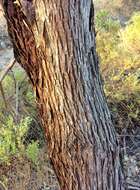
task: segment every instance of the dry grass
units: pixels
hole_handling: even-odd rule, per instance
[[[40,151],[39,158],[39,164],[36,166],[26,158],[25,157],[20,159],[14,158],[12,160],[9,166],[5,164],[1,165],[0,166],[0,181],[5,184],[5,185],[7,188],[7,190],[47,190],[45,189],[52,190],[59,190],[57,181],[53,171],[49,163],[47,156],[46,148],[42,148]]]

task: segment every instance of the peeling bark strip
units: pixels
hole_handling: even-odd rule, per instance
[[[119,152],[119,148],[114,128],[112,124],[109,111],[107,106],[102,87],[99,72],[97,54],[96,56],[95,34],[90,25],[93,21],[94,12],[93,5],[91,0],[32,0],[34,1],[20,0],[13,1],[9,0],[4,0],[4,7],[8,26],[9,34],[13,43],[15,56],[18,62],[23,66],[30,78],[36,92],[38,105],[43,124],[46,131],[46,136],[48,144],[48,151],[62,190],[124,190],[122,170],[120,163]],[[34,22],[29,16],[29,10],[26,9],[30,6],[34,16]]]

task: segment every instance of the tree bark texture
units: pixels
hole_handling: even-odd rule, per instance
[[[48,152],[60,184],[62,190],[124,190],[122,170],[120,163],[119,148],[115,131],[111,121],[110,115],[104,94],[99,73],[98,62],[96,51],[94,24],[94,12],[92,0],[4,0],[3,3],[8,26],[9,34],[13,43],[14,53],[16,59],[26,71],[31,81],[36,94],[37,102],[43,125],[45,129],[48,146]]]

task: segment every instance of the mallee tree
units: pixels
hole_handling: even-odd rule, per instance
[[[53,166],[62,190],[124,190],[122,168],[120,164],[119,148],[114,128],[111,121],[110,115],[104,94],[99,72],[99,66],[96,51],[94,24],[94,10],[92,0],[3,0],[3,5],[7,22],[9,34],[13,45],[15,58],[28,74],[36,94],[37,103],[43,126],[45,129],[48,147],[48,153],[52,162]]]

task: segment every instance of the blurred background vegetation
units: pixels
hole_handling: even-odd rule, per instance
[[[112,119],[117,130],[121,145],[125,146],[125,151],[126,151],[126,139],[125,137],[136,134],[140,135],[139,127],[140,127],[140,0],[95,0],[95,14],[96,36],[97,49],[104,88],[109,106],[111,111]],[[44,148],[45,139],[43,130],[39,121],[39,117],[37,111],[35,98],[31,87],[24,71],[16,64],[8,73],[0,84],[0,156],[0,186],[2,182],[9,190],[28,189],[40,189],[52,189],[58,189],[56,180],[46,155],[46,148]],[[7,44],[8,34],[2,31],[0,35],[0,75],[2,72],[4,67],[1,63],[2,52],[12,48],[9,41]],[[135,170],[130,172],[135,176],[140,175],[140,170],[137,169],[140,165],[135,164]],[[131,168],[131,164],[128,159],[128,153],[126,152],[125,166]],[[17,164],[14,170],[17,175],[13,175],[13,165]],[[21,173],[30,173],[26,177],[21,175]],[[34,185],[30,181],[37,181]],[[43,164],[47,168],[42,168]],[[22,180],[22,186],[19,181]],[[126,165],[129,162],[130,166]],[[25,182],[23,186],[23,181]]]
[[[140,125],[140,12],[134,12],[129,20],[121,25],[120,21],[111,17],[108,11],[102,10],[97,13],[96,18],[96,31],[97,51],[99,55],[101,72],[102,74],[104,85],[104,89],[112,112],[115,117],[117,114],[117,126],[115,127],[121,128],[126,127],[132,127],[132,125]]]

